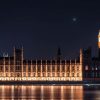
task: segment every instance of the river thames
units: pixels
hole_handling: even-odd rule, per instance
[[[92,86],[85,86],[79,85],[81,86],[63,85],[65,86],[61,85],[58,86],[54,85],[0,85],[0,100],[100,100],[100,86],[94,85],[96,86],[90,85]]]

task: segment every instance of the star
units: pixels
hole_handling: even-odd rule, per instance
[[[72,22],[76,22],[77,19],[75,17],[71,19],[74,21]]]

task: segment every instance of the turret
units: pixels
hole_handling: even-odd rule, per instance
[[[57,60],[60,60],[61,58],[61,50],[62,49],[58,48],[57,55]]]
[[[84,50],[80,49],[80,64],[84,63],[83,62],[83,51]]]

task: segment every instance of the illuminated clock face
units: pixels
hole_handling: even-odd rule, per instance
[[[100,36],[98,39],[99,43],[100,41]]]

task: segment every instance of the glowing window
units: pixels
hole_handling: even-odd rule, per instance
[[[55,75],[55,73],[52,73],[53,78]]]
[[[96,69],[97,70],[98,70],[97,66]]]
[[[62,77],[64,77],[64,73],[62,73]]]
[[[24,78],[26,76],[25,72],[24,74]]]
[[[77,73],[77,77],[79,77],[79,73]]]
[[[85,70],[88,70],[88,66],[85,66]]]
[[[74,77],[74,73],[72,73],[72,77]]]

